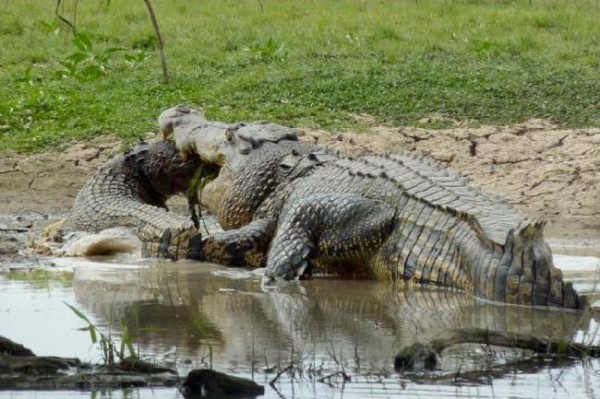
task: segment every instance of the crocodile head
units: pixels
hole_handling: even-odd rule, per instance
[[[275,124],[262,122],[249,124],[231,124],[206,120],[202,111],[197,110],[181,105],[166,109],[159,117],[158,123],[164,138],[174,136],[178,148],[185,156],[192,153],[198,155],[203,162],[222,166],[226,163],[231,163],[249,153],[264,142],[278,142],[284,140],[298,141],[298,130]]]
[[[298,130],[271,123],[231,124],[206,120],[202,111],[179,105],[166,110],[159,116],[158,123],[164,138],[174,137],[176,145],[182,155],[182,159],[187,159],[190,155],[197,156],[202,165],[219,168],[219,173],[217,178],[204,186],[201,195],[201,203],[215,214],[226,190],[233,180],[240,164],[252,151],[258,148],[265,142],[275,143],[286,140],[298,141]]]
[[[125,154],[125,163],[134,163],[149,186],[163,198],[168,198],[176,194],[183,192],[187,189],[196,170],[201,164],[197,156],[188,157],[183,159],[173,141],[157,141],[149,143],[143,142],[137,144],[132,150]]]

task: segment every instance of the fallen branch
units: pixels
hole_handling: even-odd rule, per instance
[[[551,358],[565,358],[574,357],[578,358],[591,357],[600,357],[600,346],[587,345],[570,341],[538,337],[530,334],[520,333],[513,333],[483,329],[473,328],[469,329],[458,329],[447,332],[427,344],[416,343],[403,348],[395,358],[394,365],[397,370],[411,370],[419,367],[433,369],[437,364],[437,358],[444,349],[457,344],[470,343],[490,345],[531,350],[536,354]]]
[[[471,328],[473,329],[460,329],[451,331],[446,337],[436,339],[432,342],[432,346],[438,353],[450,346],[463,343],[475,343],[509,347],[523,349],[527,349],[539,354],[553,355],[567,357],[600,357],[600,347],[563,340],[537,337],[533,335],[524,333],[513,333],[483,329]]]

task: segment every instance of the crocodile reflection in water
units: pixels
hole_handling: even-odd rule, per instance
[[[213,345],[215,362],[249,366],[253,359],[263,365],[265,357],[270,362],[290,357],[292,345],[295,351],[312,353],[326,358],[331,347],[348,358],[359,352],[363,363],[389,368],[393,356],[400,347],[417,341],[426,342],[447,329],[473,327],[512,332],[524,332],[557,338],[570,337],[589,328],[589,316],[524,307],[502,306],[485,304],[468,294],[442,290],[414,289],[406,290],[373,281],[341,280],[319,280],[287,285],[279,291],[261,291],[258,277],[235,279],[221,275],[231,272],[219,267],[162,264],[140,269],[76,270],[74,288],[78,302],[94,312],[101,319],[110,319],[115,326],[123,315],[135,340],[143,346],[176,346],[180,354],[198,357],[206,355],[206,343]]]

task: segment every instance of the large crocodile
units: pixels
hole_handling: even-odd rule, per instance
[[[181,239],[182,247],[197,232],[191,218],[175,212],[169,212],[166,205],[166,200],[176,194],[186,191],[195,172],[201,164],[198,157],[190,157],[184,161],[173,142],[160,140],[149,143],[141,142],[132,149],[112,159],[102,166],[80,191],[68,216],[60,225],[64,229],[96,233],[102,230],[114,227],[130,227],[135,229],[138,236],[144,241],[154,241],[166,230],[171,231],[173,237]]]
[[[313,268],[329,271],[345,270],[375,278],[400,282],[417,282],[461,289],[484,299],[522,305],[581,309],[587,306],[585,298],[579,296],[553,264],[550,248],[543,240],[543,222],[528,220],[501,198],[485,193],[470,185],[467,179],[426,158],[406,154],[368,155],[353,159],[338,156],[316,146],[294,141],[264,142],[239,156],[238,147],[244,136],[237,129],[229,129],[220,136],[206,134],[202,125],[197,125],[194,114],[168,111],[161,120],[161,126],[166,135],[173,131],[179,148],[186,153],[195,152],[203,161],[222,167],[219,177],[202,191],[203,203],[216,215],[225,232],[202,238],[198,236],[192,239],[188,256],[231,265],[266,266],[266,281],[309,277]]]
[[[202,162],[198,156],[181,153],[172,141],[161,140],[148,143],[143,142],[104,164],[79,192],[66,219],[50,227],[44,236],[31,243],[34,250],[46,253],[52,252],[52,241],[57,237],[62,244],[63,231],[83,231],[93,233],[115,227],[132,227],[143,243],[156,243],[155,251],[160,250],[171,258],[186,257],[190,238],[198,234],[191,217],[167,210],[166,202],[171,196],[188,190],[191,180],[200,167],[203,172],[214,170],[213,163],[219,160],[207,157],[208,162]],[[176,126],[183,129],[186,120],[194,119],[194,126],[189,127],[192,131],[202,125],[204,137],[214,136],[217,144],[223,139],[228,131],[234,129],[238,131],[236,146],[220,146],[224,150],[230,149],[236,153],[226,152],[228,158],[239,160],[262,142],[297,139],[294,129],[269,124],[231,125],[224,123],[206,121],[201,113],[185,107],[175,107],[161,115],[159,122],[165,133]],[[113,236],[109,235],[92,242],[93,248],[87,248],[88,242],[83,246],[86,250],[73,253],[87,255],[132,249]],[[169,232],[168,240],[163,239],[164,232]],[[171,118],[176,115],[184,115],[188,118]],[[57,254],[64,253],[62,246]]]

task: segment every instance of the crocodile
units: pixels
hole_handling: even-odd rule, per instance
[[[482,191],[469,183],[468,178],[447,169],[431,159],[409,154],[367,154],[356,158],[344,157],[312,144],[288,140],[262,142],[240,156],[237,149],[244,140],[243,127],[229,129],[221,135],[206,135],[203,127],[193,128],[194,120],[187,114],[172,114],[160,121],[166,137],[173,132],[178,148],[187,154],[196,153],[202,161],[221,168],[219,176],[202,191],[203,204],[214,214],[225,231],[206,236],[197,235],[190,240],[188,257],[233,266],[265,266],[264,283],[310,277],[314,270],[323,273],[346,273],[399,283],[419,283],[459,289],[486,300],[519,305],[584,309],[588,306],[585,297],[578,295],[571,283],[563,280],[562,272],[553,265],[551,250],[543,238],[544,221],[528,220],[502,198]]]
[[[78,231],[96,233],[115,227],[133,228],[142,243],[154,243],[156,251],[160,250],[174,259],[187,256],[187,246],[191,238],[200,232],[206,234],[208,230],[206,224],[200,225],[193,218],[167,209],[166,202],[171,196],[188,191],[193,178],[199,169],[206,175],[221,169],[212,165],[220,160],[204,156],[209,161],[203,162],[197,155],[179,151],[172,140],[157,140],[148,143],[142,142],[104,164],[84,186],[79,192],[70,211],[65,219],[49,227],[43,236],[30,243],[33,250],[44,253],[65,254],[62,244],[55,252],[53,242],[63,243],[66,231]],[[216,143],[232,129],[239,131],[236,147],[226,146],[237,153],[226,153],[230,159],[240,159],[263,141],[297,140],[296,130],[278,125],[262,123],[248,124],[231,124],[207,121],[201,112],[182,106],[177,106],[163,112],[158,121],[162,131],[167,132],[176,126],[179,132],[185,129],[185,124],[194,121],[189,130],[193,131],[201,126],[205,137],[212,135],[219,138]],[[118,242],[119,238],[107,234],[108,239],[99,239],[101,244],[85,250],[84,255],[116,252],[133,249]],[[168,240],[162,239],[165,231],[169,232]],[[209,224],[211,231],[219,228],[213,224]],[[188,200],[195,198],[188,193]],[[190,202],[190,211],[195,204]]]
[[[184,161],[173,141],[158,140],[149,143],[141,142],[131,149],[105,163],[79,192],[70,211],[61,227],[67,230],[95,233],[114,227],[129,227],[134,229],[142,241],[156,240],[165,230],[170,230],[173,239],[181,240],[182,244],[188,241],[197,231],[191,218],[175,212],[169,212],[165,201],[172,196],[186,191],[194,174],[201,164],[199,157],[188,157]]]

